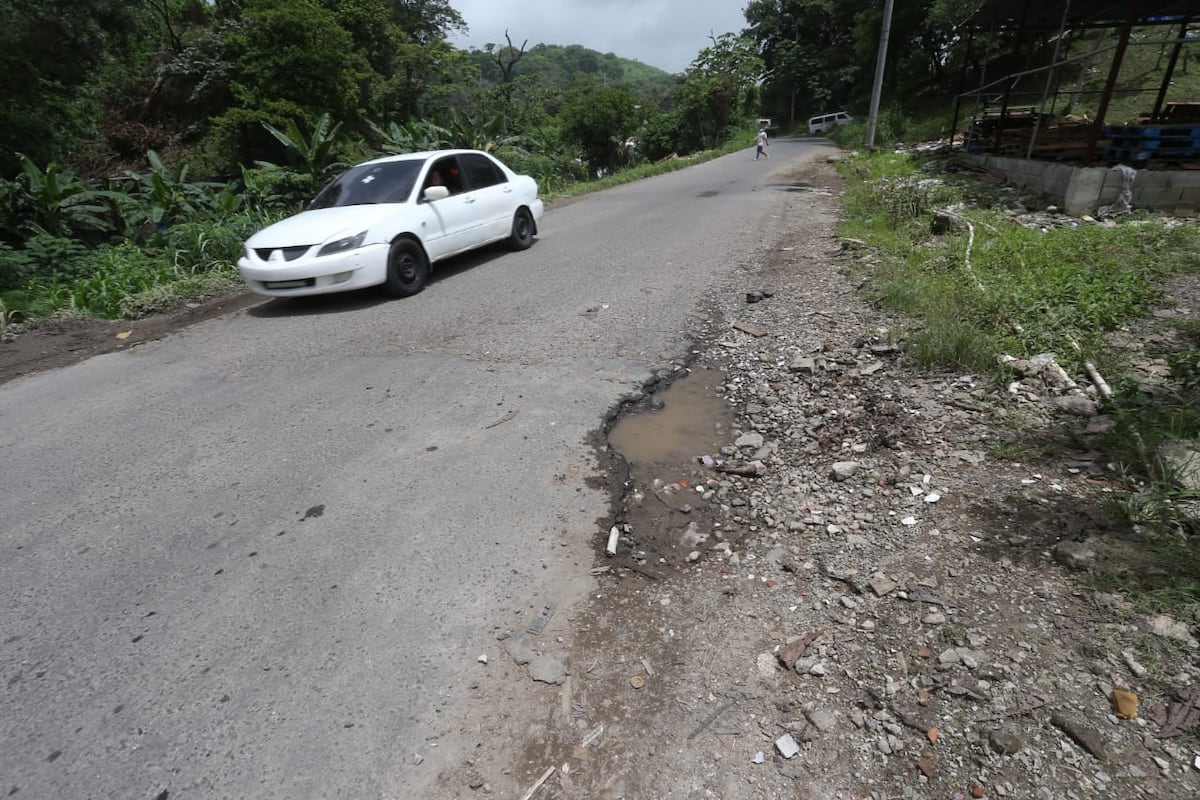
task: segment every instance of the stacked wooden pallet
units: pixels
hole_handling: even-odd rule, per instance
[[[1185,103],[1175,102],[1166,104],[1161,119],[1157,121],[1173,124],[1187,125],[1185,124],[1200,125],[1200,103]]]
[[[1032,105],[1006,108],[985,108],[971,120],[966,140],[966,148],[968,153],[995,153],[1005,155],[1016,155],[1012,150],[1015,136],[1024,135],[1028,141],[1028,131],[1037,121],[1036,111]]]
[[[1034,130],[1026,120],[1021,120],[1017,125],[992,132],[991,137],[979,137],[968,143],[975,148],[973,152],[986,152],[1010,157],[1071,160],[1083,157],[1088,152],[1095,127],[1090,123],[1069,124],[1039,127],[1031,151],[1030,142],[1034,135]],[[1102,150],[1109,144],[1101,139],[1096,146]]]
[[[1107,126],[1105,132],[1110,144],[1104,151],[1107,160],[1141,162],[1155,160],[1194,160],[1200,157],[1200,124],[1152,124],[1125,126]]]

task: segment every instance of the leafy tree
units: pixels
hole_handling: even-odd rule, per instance
[[[869,56],[857,49],[856,28],[858,15],[875,4],[872,0],[750,0],[744,13],[749,24],[746,33],[753,38],[765,62],[764,114],[796,122],[798,112],[802,118],[836,107],[848,107],[855,86],[866,85],[869,91],[870,81],[860,81],[864,66],[869,69],[874,61],[874,53],[868,49]]]
[[[757,113],[758,99],[757,85],[763,70],[763,63],[750,39],[728,33],[712,39],[712,45],[702,50],[689,67],[675,93],[675,104],[681,126],[681,144],[687,148],[716,146],[722,142],[730,129],[740,120]]]
[[[360,102],[373,116],[386,122],[395,119],[406,120],[418,114],[421,99],[432,86],[453,82],[461,72],[461,54],[446,41],[448,35],[466,27],[461,15],[445,0],[322,0],[336,9],[340,20],[360,40],[368,39],[364,27],[369,27],[369,44],[363,47],[372,70],[363,84],[366,90]],[[355,23],[350,22],[350,12],[355,9]]]
[[[23,152],[39,163],[57,162],[80,150],[98,132],[100,113],[89,84],[105,63],[120,56],[145,28],[144,8],[119,0],[0,0],[0,83],[0,96],[6,100],[0,106],[0,174],[11,176],[21,169],[14,153]]]
[[[607,171],[621,164],[626,158],[625,142],[636,130],[638,123],[636,98],[626,87],[603,87],[592,81],[581,81],[578,87],[567,100],[561,112],[564,136],[578,144],[593,172]]]
[[[217,120],[216,125],[243,164],[257,159],[276,160],[281,153],[279,142],[265,133],[259,123],[263,120],[284,124],[284,120],[295,119],[313,125],[324,112],[342,120],[357,117],[359,74],[347,63],[346,54],[354,49],[351,35],[338,25],[335,15],[314,0],[245,0],[238,25],[230,27],[223,37],[222,57],[229,63],[230,87],[234,105]]]

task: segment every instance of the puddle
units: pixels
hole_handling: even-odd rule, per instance
[[[620,507],[614,519],[624,530],[619,554],[605,563],[655,577],[662,577],[662,571],[685,563],[685,558],[694,551],[708,550],[726,532],[714,524],[721,499],[717,491],[722,476],[698,462],[697,456],[719,454],[721,447],[729,444],[733,417],[724,398],[715,391],[723,381],[720,372],[697,368],[652,398],[651,407],[657,409],[623,416],[609,433],[608,443],[628,467],[627,479],[622,481]]]
[[[663,404],[661,410],[628,415],[619,420],[609,435],[609,444],[634,468],[651,468],[658,466],[685,468],[695,464],[696,456],[718,452],[728,440],[730,414],[724,399],[715,393],[722,380],[721,374],[713,370],[694,369],[690,374],[674,382],[656,398]]]

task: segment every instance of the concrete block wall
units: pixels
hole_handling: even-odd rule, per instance
[[[1099,206],[1111,204],[1118,198],[1124,184],[1124,178],[1120,172],[1109,167],[1084,167],[1052,162],[992,156],[966,156],[968,160],[1003,176],[1011,184],[1048,197],[1061,206],[1066,213],[1074,215],[1093,213]],[[1137,171],[1132,190],[1134,208],[1148,208],[1172,210],[1181,208],[1200,209],[1200,170],[1183,170],[1165,171],[1141,169]]]

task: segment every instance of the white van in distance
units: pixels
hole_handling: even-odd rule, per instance
[[[846,112],[840,111],[811,117],[808,123],[808,129],[810,134],[823,134],[836,127],[851,122],[853,118]]]

